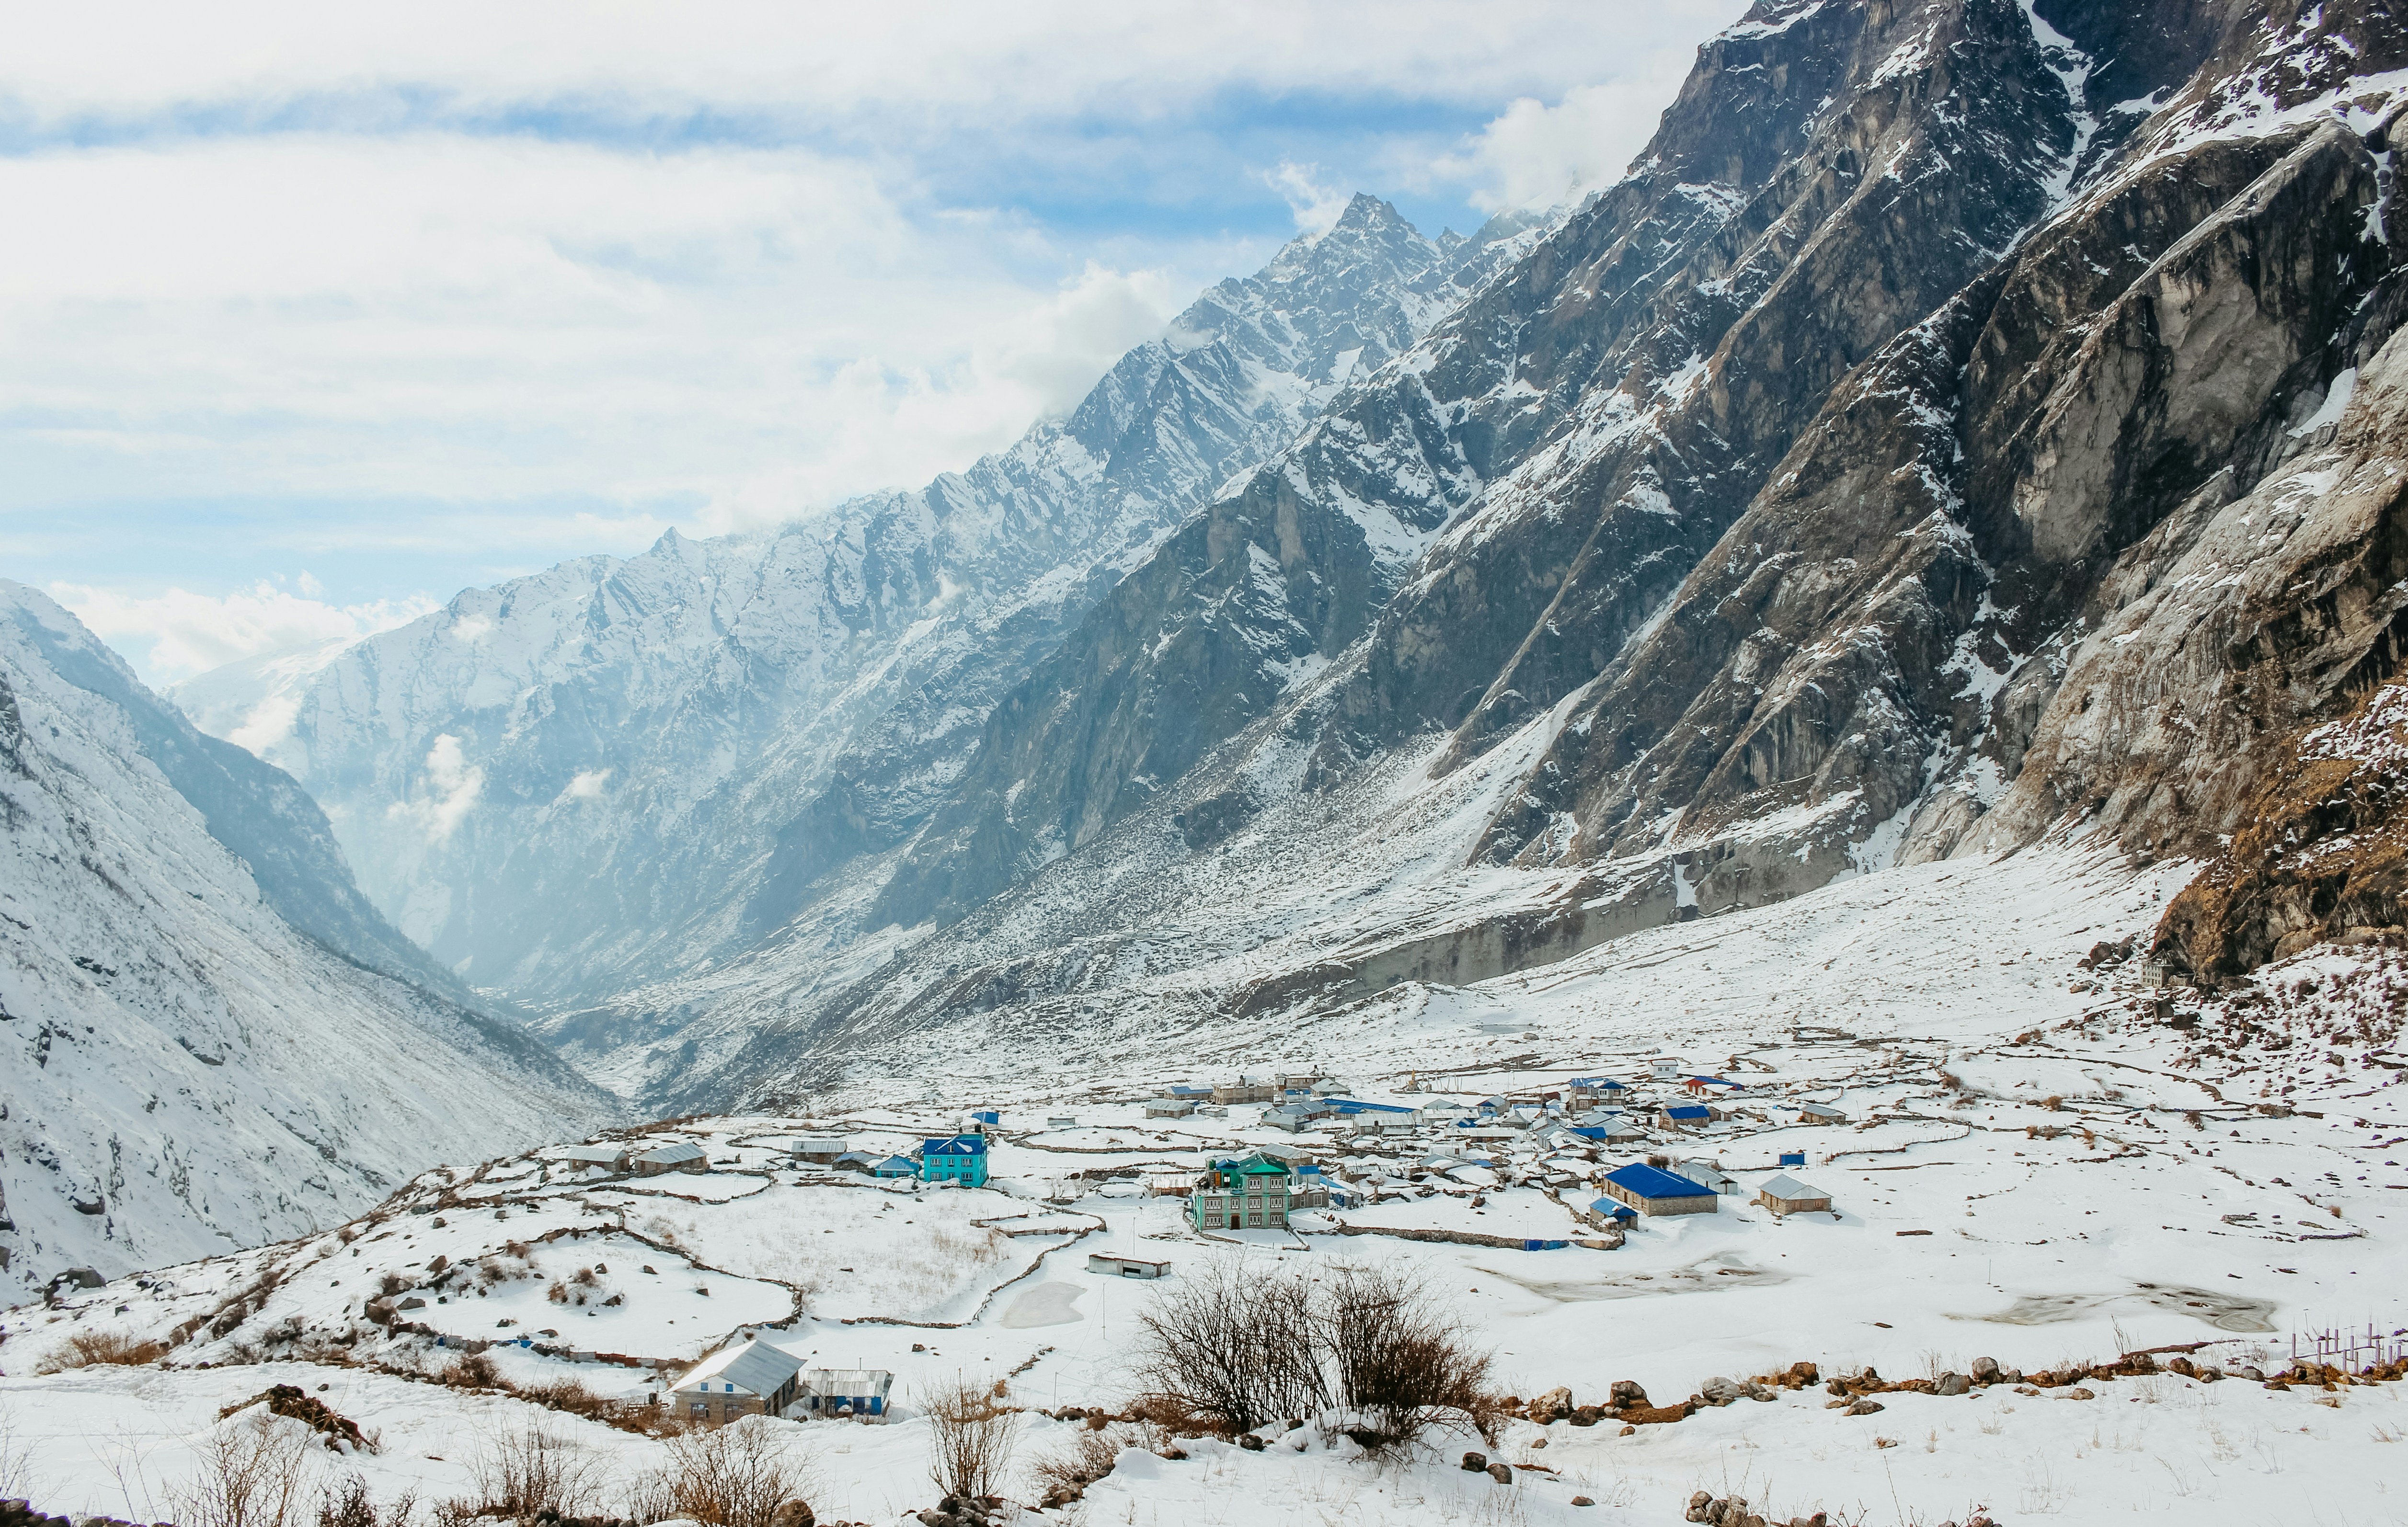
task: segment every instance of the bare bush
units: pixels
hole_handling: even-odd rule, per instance
[[[36,1375],[48,1375],[85,1366],[101,1364],[145,1365],[160,1361],[170,1349],[165,1342],[115,1332],[85,1331],[69,1335],[65,1346],[43,1359],[36,1367]]]
[[[1018,1413],[1003,1403],[996,1390],[959,1375],[923,1396],[921,1403],[931,1428],[931,1475],[939,1491],[950,1496],[974,1497],[995,1494],[1009,1466],[1017,1435]]]
[[[0,1499],[24,1499],[34,1494],[32,1472],[32,1449],[18,1431],[15,1410],[4,1400],[0,1400]]]
[[[599,1458],[575,1439],[559,1435],[532,1419],[498,1432],[481,1446],[469,1469],[480,1500],[447,1503],[452,1514],[499,1519],[524,1524],[547,1511],[560,1517],[581,1516],[597,1492],[602,1470]]]
[[[637,1481],[629,1513],[641,1522],[685,1519],[720,1527],[767,1527],[781,1503],[808,1495],[816,1484],[814,1474],[796,1446],[796,1428],[762,1418],[746,1418],[724,1427],[684,1432],[668,1437],[664,1463]]]
[[[408,1489],[380,1511],[370,1498],[365,1478],[354,1473],[323,1490],[317,1514],[317,1527],[409,1527],[416,1511],[417,1496],[414,1489]]]
[[[1079,1498],[1086,1486],[1111,1474],[1125,1442],[1107,1425],[1089,1424],[1073,1431],[1063,1447],[1039,1459],[1031,1468],[1045,1501],[1064,1502]]]
[[[1272,1420],[1300,1417],[1323,1409],[1332,1398],[1316,1348],[1312,1287],[1301,1276],[1223,1260],[1202,1266],[1140,1316],[1135,1367],[1140,1382],[1153,1395],[1213,1419],[1231,1431],[1245,1432]]]
[[[254,1411],[245,1418],[220,1424],[197,1447],[199,1471],[186,1485],[167,1491],[177,1522],[185,1527],[302,1527],[308,1519],[305,1506],[319,1449],[315,1434],[300,1422]]]
[[[1340,1263],[1334,1266],[1322,1284],[1321,1318],[1314,1323],[1338,1401],[1356,1420],[1349,1435],[1372,1449],[1417,1440],[1433,1430],[1472,1430],[1494,1441],[1498,1407],[1490,1391],[1492,1354],[1472,1345],[1461,1318],[1440,1306],[1418,1276],[1398,1265],[1377,1267]]]
[[[1404,1268],[1328,1263],[1317,1284],[1296,1273],[1226,1262],[1199,1270],[1141,1317],[1136,1369],[1152,1400],[1211,1419],[1228,1432],[1250,1431],[1272,1420],[1302,1418],[1336,1406],[1354,1413],[1348,1432],[1368,1448],[1419,1438],[1434,1427],[1469,1428],[1487,1436],[1494,1429],[1490,1355],[1474,1345],[1462,1320],[1440,1305],[1418,1277]]]

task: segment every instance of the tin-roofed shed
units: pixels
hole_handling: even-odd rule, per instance
[[[644,1152],[633,1158],[632,1167],[638,1176],[656,1176],[674,1171],[700,1174],[709,1171],[708,1153],[698,1145],[689,1142],[678,1142]]]

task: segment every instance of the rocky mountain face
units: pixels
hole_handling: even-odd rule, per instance
[[[2401,309],[2386,122],[2407,97],[2408,35],[2385,5],[1807,4],[1767,4],[1711,43],[1641,164],[1177,532],[990,714],[979,751],[878,900],[873,920],[940,928],[803,1020],[770,1019],[730,1077],[771,1077],[791,1058],[944,1013],[1008,1024],[1135,998],[1190,1014],[1346,1001],[1395,979],[1468,980],[1542,962],[1641,924],[1765,903],[1896,862],[1987,854],[2086,829],[2144,854],[2204,852],[2245,821],[2289,735],[2344,711],[2394,671],[2399,415],[2379,377]]]
[[[411,978],[424,960],[359,897],[322,816],[290,778],[242,751],[198,735],[64,610],[25,587],[0,579],[0,1290],[28,1292],[65,1265],[92,1265],[112,1273],[222,1251],[349,1218],[437,1161],[475,1162],[613,1117],[616,1104],[521,1031]]]
[[[580,1006],[663,974],[699,971],[807,915],[845,921],[854,869],[910,839],[961,771],[988,710],[1215,485],[1284,442],[1340,386],[1392,359],[1529,237],[1503,220],[1473,238],[1423,239],[1384,203],[1359,196],[1328,232],[1295,242],[1255,277],[1213,287],[1155,340],[1126,354],[1068,418],[1041,423],[1011,449],[913,492],[876,494],[771,532],[697,541],[671,534],[642,557],[582,559],[496,589],[466,591],[437,615],[362,642],[274,692],[230,703],[226,675],[192,686],[211,722],[284,765],[322,803],[377,905],[468,981],[565,1010],[552,1032],[587,1056],[674,1032],[680,1014],[654,1010],[632,1029]]]

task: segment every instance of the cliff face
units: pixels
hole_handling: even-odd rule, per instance
[[[949,920],[1145,806],[1203,756],[1338,663],[1334,692],[1316,720],[1315,783],[1436,726],[1459,728],[1452,766],[1592,679],[1640,632],[1735,518],[1838,380],[1993,262],[2046,207],[2051,187],[2095,142],[2063,80],[2068,60],[2014,4],[1770,4],[1711,43],[1633,177],[1592,202],[1400,359],[1349,391],[1296,442],[1207,507],[991,717],[975,764],[878,906],[891,920]],[[1244,814],[1235,798],[1204,813],[1208,823]]]

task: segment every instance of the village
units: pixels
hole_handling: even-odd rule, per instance
[[[816,1465],[820,1520],[889,1521],[928,1506],[930,1399],[966,1381],[1023,1420],[1005,1498],[1035,1520],[1218,1520],[1257,1487],[1319,1500],[1329,1520],[1494,1521],[1509,1485],[1514,1520],[1663,1521],[1738,1497],[1833,1520],[2023,1520],[2073,1498],[2162,1509],[2211,1476],[2229,1500],[2270,1514],[2314,1481],[2380,1478],[2408,1384],[2332,1379],[2400,1360],[2391,1216],[2402,1128],[2391,1032],[2263,1053],[2237,1042],[2242,1024],[2337,1035],[2351,1006],[2397,979],[2387,957],[2304,956],[2254,992],[2169,992],[2086,907],[2018,906],[2033,955],[2013,966],[1877,961],[1843,1001],[1778,1006],[1779,978],[1825,935],[1784,911],[1750,944],[1704,947],[1670,929],[1546,986],[1401,992],[1317,1028],[1257,1027],[1221,1070],[1154,1044],[1119,1070],[1091,1055],[950,1079],[872,1077],[801,1113],[666,1120],[416,1178],[365,1218],[315,1236],[115,1280],[71,1269],[0,1323],[0,1415],[36,1457],[41,1499],[123,1521],[166,1520],[126,1500],[125,1462],[170,1478],[224,1408],[286,1383],[382,1432],[381,1451],[343,1461],[377,1491],[469,1494],[493,1428],[531,1414],[609,1459],[644,1457],[664,1427],[787,1428]],[[1133,1357],[1162,1304],[1236,1267],[1314,1280],[1352,1265],[1408,1277],[1493,1352],[1506,1426],[1399,1461],[1366,1459],[1336,1422],[1217,1441],[1149,1424]],[[1095,1416],[1121,1451],[1108,1472],[1054,1507],[1037,1472]],[[1921,905],[1893,896],[1928,943],[1992,917],[1933,876]],[[1845,906],[1829,920],[1849,938],[1879,924]],[[52,1441],[123,1433],[105,1449]]]

